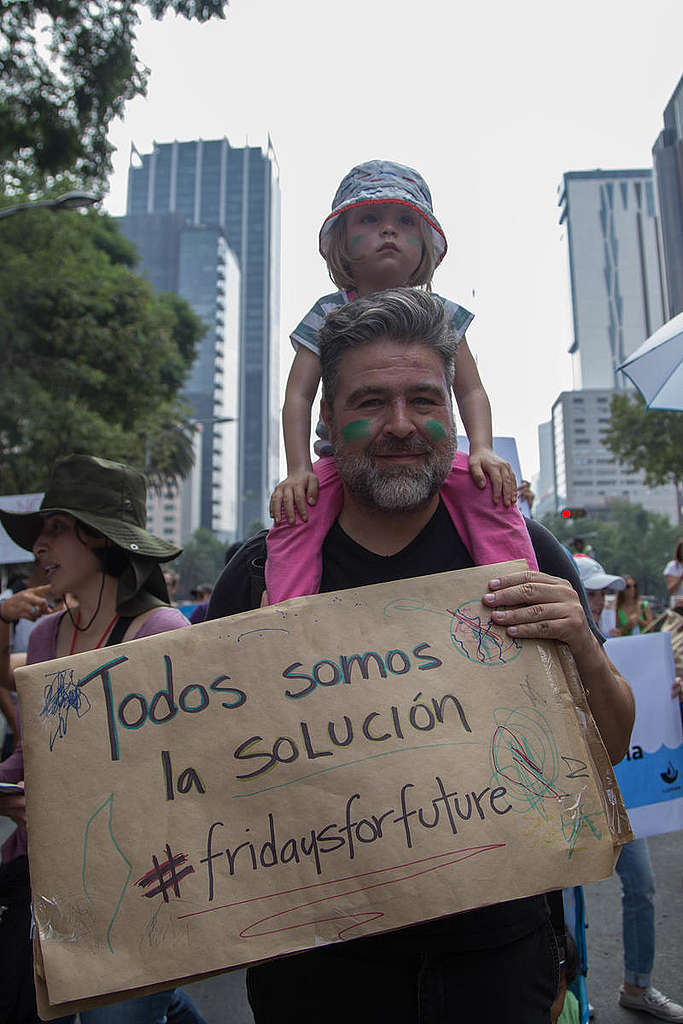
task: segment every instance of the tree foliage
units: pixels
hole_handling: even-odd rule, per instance
[[[616,458],[630,469],[645,471],[645,483],[651,487],[673,482],[678,492],[679,517],[683,485],[683,412],[647,409],[643,398],[638,394],[632,399],[625,395],[616,394],[612,399],[610,423],[603,436],[603,442]]]
[[[672,525],[665,516],[647,511],[638,505],[615,501],[598,516],[589,516],[576,523],[563,519],[558,513],[547,517],[542,521],[562,543],[569,546],[573,538],[580,537],[593,548],[596,558],[608,573],[619,575],[630,574],[636,579],[641,594],[657,595],[664,601],[666,594],[663,572],[664,566],[671,558],[678,535],[678,527]]]
[[[0,177],[5,191],[31,191],[64,172],[71,172],[82,183],[103,184],[111,167],[107,130],[112,119],[122,114],[125,102],[146,92],[148,70],[138,61],[135,51],[135,33],[141,4],[129,0],[1,0],[0,5]],[[168,11],[199,21],[225,16],[226,0],[141,0],[155,18],[160,18]]]
[[[179,592],[187,596],[192,588],[203,583],[214,584],[224,567],[226,545],[215,537],[212,532],[204,528],[199,528],[185,544],[182,555],[174,562],[173,567],[180,575]]]
[[[187,304],[175,294],[156,294],[149,283],[135,273],[136,252],[108,215],[36,210],[0,222],[0,475],[3,494],[42,491],[51,465],[57,456],[77,451],[125,461],[145,471],[158,489],[188,472],[192,464],[192,428],[186,408],[178,397],[205,327]]]

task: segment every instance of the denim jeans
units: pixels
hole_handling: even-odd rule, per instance
[[[199,1013],[191,999],[180,989],[173,989],[81,1012],[80,1017],[81,1024],[207,1024]],[[74,1015],[58,1019],[54,1024],[72,1024],[78,1018]]]
[[[623,847],[616,864],[616,870],[622,883],[622,921],[624,960],[624,982],[641,987],[649,987],[654,960],[655,948],[654,903],[655,883],[649,851],[646,839],[637,839]]]
[[[492,948],[470,950],[458,953],[437,953],[406,950],[404,954],[396,944],[387,946],[387,955],[367,955],[361,940],[319,949],[268,962],[247,971],[248,995],[256,1024],[294,1024],[317,1021],[327,1024],[435,1024],[451,1024],[455,1021],[494,1021],[498,1024],[550,1024],[550,1007],[558,991],[559,961],[556,939],[549,921],[535,931],[512,942]]]

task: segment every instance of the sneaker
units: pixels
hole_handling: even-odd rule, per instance
[[[622,1007],[639,1010],[662,1020],[673,1022],[683,1022],[683,1007],[673,1001],[653,987],[649,987],[636,995],[628,993],[622,988],[620,989],[618,1001]]]

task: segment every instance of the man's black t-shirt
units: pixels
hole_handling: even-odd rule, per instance
[[[378,555],[360,546],[335,522],[323,544],[321,593],[473,567],[474,563],[441,500],[434,515],[412,542],[396,554],[389,556]],[[544,896],[532,896],[450,916],[397,931],[388,935],[353,940],[364,945],[364,954],[386,956],[393,943],[416,950],[450,952],[488,948],[508,943],[532,931],[547,919],[547,905]],[[264,531],[246,542],[226,566],[213,591],[207,618],[212,619],[258,607],[265,584],[266,535]],[[573,561],[549,531],[530,519],[527,524],[540,570],[568,580],[578,593],[592,630],[599,639],[603,639],[594,623]]]

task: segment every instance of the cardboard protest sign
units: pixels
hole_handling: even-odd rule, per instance
[[[50,1005],[115,993],[396,928],[466,909],[604,877],[612,871],[615,844],[632,838],[620,796],[571,659],[563,645],[514,640],[492,622],[480,599],[493,572],[519,570],[518,562],[316,596],[24,669],[18,674],[25,750],[31,872],[41,965]]]
[[[635,699],[636,717],[628,755],[614,770],[637,838],[683,829],[683,733],[677,699],[672,701],[671,692],[675,672],[670,633],[660,632],[629,637],[610,638],[605,646],[608,655],[630,685]]]

